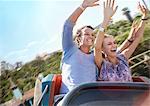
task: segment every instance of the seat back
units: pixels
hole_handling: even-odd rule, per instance
[[[60,74],[56,74],[53,76],[52,83],[50,89],[50,93],[49,102],[49,106],[53,106],[54,100],[54,96],[58,94],[59,94],[60,89],[61,85],[62,78]]]
[[[53,100],[52,96],[54,95],[54,90],[53,92],[54,88],[54,84],[53,79],[54,75],[53,74],[49,74],[44,78],[42,80],[42,95],[43,95],[41,103],[42,106],[53,106],[51,105],[53,101]],[[47,89],[47,90],[44,89],[48,88]]]
[[[54,88],[55,86],[54,92],[54,96],[59,94],[60,89],[62,80],[62,76],[59,74],[56,75],[55,74],[53,79],[54,83]]]

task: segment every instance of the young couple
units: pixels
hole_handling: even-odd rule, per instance
[[[141,21],[138,25],[134,23],[133,24],[130,32],[128,38],[124,41],[120,47],[117,47],[117,45],[113,36],[105,34],[105,29],[106,29],[111,18],[115,13],[117,9],[117,6],[115,6],[115,0],[108,0],[102,4],[104,8],[103,12],[104,18],[102,23],[95,37],[94,33],[93,35],[94,30],[95,29],[90,26],[85,26],[79,29],[76,34],[74,39],[73,36],[73,28],[77,20],[82,13],[89,7],[93,7],[99,5],[96,3],[100,0],[83,0],[83,2],[70,16],[66,21],[63,28],[62,41],[63,52],[62,65],[61,70],[62,68],[62,83],[60,93],[66,93],[71,90],[76,86],[83,83],[92,82],[96,82],[97,80],[97,75],[99,80],[106,81],[122,81],[120,82],[132,81],[131,73],[129,67],[128,62],[127,62],[130,57],[135,50],[143,36],[144,29],[147,11],[146,13],[146,9],[143,5],[139,4],[139,9],[142,15]],[[94,44],[94,51],[91,51],[91,48]],[[101,55],[104,54],[104,56]]]

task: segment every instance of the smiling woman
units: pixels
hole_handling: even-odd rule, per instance
[[[132,80],[131,76],[131,72],[128,64],[128,60],[133,53],[140,42],[140,40],[143,36],[144,30],[144,28],[146,24],[147,16],[148,18],[147,13],[148,13],[145,7],[139,3],[138,6],[142,16],[140,23],[138,24],[134,22],[132,25],[131,30],[127,39],[118,47],[118,52],[117,49],[117,45],[114,38],[111,36],[105,36],[104,32],[100,30],[97,35],[95,47],[95,61],[99,69],[99,80],[106,81],[116,81],[127,82],[131,82]],[[108,11],[112,9],[115,3],[107,0],[107,2],[105,6],[104,7],[104,12]],[[101,27],[106,28],[107,26],[107,21],[108,20],[105,20],[110,18],[108,14],[106,12],[104,15],[104,20]],[[105,57],[102,57],[102,51],[105,55]],[[113,10],[112,13],[114,12]]]

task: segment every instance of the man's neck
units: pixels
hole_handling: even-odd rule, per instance
[[[89,54],[90,48],[91,47],[81,46],[80,49],[83,53]]]

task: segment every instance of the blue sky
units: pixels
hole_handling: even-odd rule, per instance
[[[35,58],[36,55],[44,53],[48,53],[61,49],[61,37],[62,27],[64,22],[71,13],[81,4],[82,0],[0,0],[0,61],[4,60],[13,64],[18,61],[23,61],[24,63],[29,61]],[[77,22],[74,31],[83,25],[91,24],[89,25],[95,26],[99,24],[102,20],[103,16],[102,15],[102,2],[103,0],[100,1],[100,6],[86,9],[86,10],[81,16]],[[116,21],[121,19],[125,19],[125,15],[124,17],[122,14],[121,8],[127,7],[132,11],[131,14],[133,17],[137,12],[137,6],[138,0],[120,0],[116,0],[118,6],[119,6],[117,11],[113,19]],[[150,7],[150,0],[144,0],[148,3],[148,7]]]

